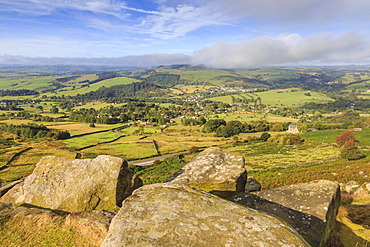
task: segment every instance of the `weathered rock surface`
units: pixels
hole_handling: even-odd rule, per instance
[[[288,223],[300,233],[305,238],[307,242],[313,246],[324,246],[330,234],[334,227],[336,216],[340,201],[340,190],[339,185],[334,182],[323,180],[308,183],[304,183],[287,186],[269,190],[238,195],[232,198],[233,201],[254,209],[261,211],[280,218]]]
[[[141,179],[131,170],[127,168],[127,162],[120,158],[106,155],[101,155],[94,159],[68,159],[51,156],[43,157],[37,164],[32,174],[26,178],[23,182],[17,185],[0,198],[0,202],[5,203],[10,203],[21,204],[25,203],[45,208],[63,210],[69,212],[75,212],[88,211],[100,209],[117,209],[125,198],[131,195],[132,191],[142,185]]]
[[[122,207],[113,219],[107,236],[101,246],[106,247],[131,246],[195,246],[199,247],[206,246],[262,246],[266,247],[273,246],[309,246],[304,240],[284,223],[276,218],[247,208],[205,192],[195,189],[183,184],[169,183],[164,183],[144,186],[134,191],[133,195],[124,200]]]
[[[247,179],[245,187],[245,192],[248,192],[261,191],[262,186],[261,185],[255,178],[249,177],[251,178],[247,178]]]
[[[244,192],[247,174],[244,165],[244,157],[224,151],[219,148],[208,148],[202,152],[191,161],[183,167],[180,171],[176,173],[177,176],[170,182],[186,184],[217,195],[224,198],[229,198],[233,195]]]

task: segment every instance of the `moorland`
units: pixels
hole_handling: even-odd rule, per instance
[[[260,181],[264,189],[321,179],[336,181],[344,184],[355,180],[360,186],[369,182],[370,166],[370,67],[272,67],[248,69],[212,69],[201,66],[173,65],[147,69],[128,69],[79,66],[0,66],[0,179],[3,184],[28,176],[41,157],[50,155],[68,158],[94,158],[102,154],[117,156],[132,161],[170,154],[174,155],[145,166],[129,165],[147,184],[162,182],[194,157],[198,151],[211,146],[221,146],[224,150],[243,155],[248,175]],[[338,136],[350,132],[354,134],[345,145],[338,142]],[[351,211],[355,202],[346,205],[346,210]],[[369,199],[361,198],[358,203],[369,203]]]

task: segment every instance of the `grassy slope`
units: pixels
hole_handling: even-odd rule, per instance
[[[319,93],[311,91],[307,91],[295,88],[291,88],[287,89],[279,89],[262,92],[251,94],[240,94],[248,99],[251,98],[255,99],[260,96],[262,104],[273,107],[275,106],[296,107],[304,105],[306,103],[314,102],[317,103],[327,103],[333,101],[331,98]],[[208,100],[214,101],[218,101],[226,103],[232,103],[232,96],[236,98],[242,98],[237,95],[227,95],[229,96],[224,96],[208,98]],[[311,96],[306,96],[305,94],[309,93]]]
[[[129,84],[138,81],[138,80],[126,77],[118,77],[110,79],[104,80],[85,87],[80,88],[81,85],[77,83],[73,84],[77,79],[73,81],[66,83],[67,87],[62,88],[55,91],[55,92],[36,95],[26,96],[20,96],[14,97],[10,96],[0,97],[0,99],[6,100],[17,99],[38,99],[45,95],[48,97],[55,96],[75,96],[78,94],[84,94],[98,89],[103,86],[108,87],[119,85]],[[55,88],[49,83],[56,79],[56,77],[42,77],[40,78],[28,78],[16,80],[0,79],[0,90],[8,89],[12,90],[25,89],[35,90],[39,92],[46,89],[50,89]],[[92,74],[87,76],[82,76],[81,79],[92,79]],[[77,89],[72,89],[74,85]]]

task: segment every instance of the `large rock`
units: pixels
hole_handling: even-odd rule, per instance
[[[180,171],[176,173],[176,177],[171,177],[170,182],[186,184],[220,196],[224,198],[229,198],[235,194],[244,192],[247,174],[244,165],[244,157],[224,151],[219,148],[208,148],[197,156],[190,162],[183,167]]]
[[[232,201],[236,202],[251,208],[259,210],[280,218],[288,223],[294,228],[313,246],[324,246],[330,234],[334,227],[336,216],[340,201],[340,190],[339,185],[334,182],[323,180],[308,183],[304,183],[292,185],[264,191],[248,193],[233,197]]]
[[[94,159],[67,159],[53,156],[43,157],[37,164],[32,174],[26,178],[24,182],[17,185],[4,195],[0,200],[1,203],[29,204],[45,208],[63,210],[69,212],[91,211],[97,209],[118,209],[121,205],[122,201],[131,194],[134,189],[142,186],[142,181],[133,171],[127,168],[127,162],[120,158],[105,155],[101,155]]]
[[[284,223],[276,218],[256,211],[199,190],[191,188],[183,184],[169,183],[164,183],[144,186],[134,191],[133,195],[126,199],[118,213],[113,219],[107,236],[101,246],[106,247],[133,246],[172,246],[195,246],[199,247],[206,246],[262,246],[266,247],[285,246],[309,246],[304,240]]]

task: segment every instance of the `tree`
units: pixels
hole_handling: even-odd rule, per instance
[[[271,136],[269,133],[265,132],[261,134],[260,139],[262,141],[266,142]]]
[[[59,109],[58,108],[53,106],[51,109],[51,113],[55,114],[59,112]]]
[[[345,131],[347,132],[343,132],[338,136],[336,138],[336,142],[340,147],[347,146],[358,146],[358,143],[355,136],[353,132],[349,131]]]
[[[340,151],[340,157],[349,160],[357,160],[363,158],[364,156],[361,152],[361,150],[356,146],[344,146]]]
[[[214,132],[222,125],[226,125],[226,121],[221,119],[213,119],[208,121],[207,121],[204,126],[203,128],[203,132],[208,133]]]
[[[271,127],[271,131],[278,131],[276,132],[280,131],[284,131],[283,130],[284,127],[282,123],[276,123]]]

